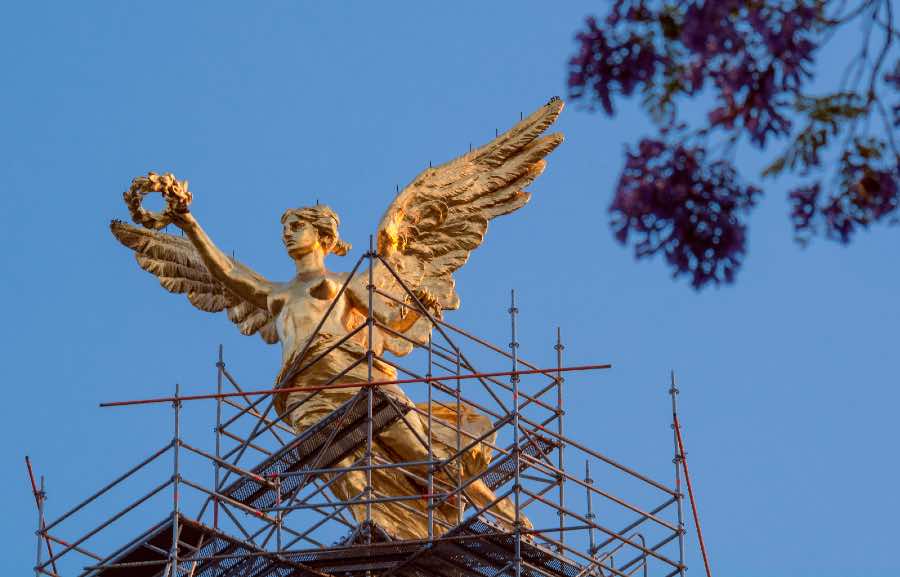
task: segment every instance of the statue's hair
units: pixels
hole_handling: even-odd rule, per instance
[[[313,225],[319,235],[320,243],[324,249],[326,254],[333,253],[339,256],[345,256],[351,248],[351,244],[340,239],[338,233],[340,222],[338,215],[327,205],[317,204],[313,206],[286,210],[280,219],[283,224],[289,216],[294,216]]]

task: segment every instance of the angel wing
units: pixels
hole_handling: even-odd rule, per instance
[[[523,190],[543,172],[546,164],[544,158],[563,141],[562,133],[540,136],[557,118],[563,107],[562,99],[554,99],[487,144],[442,165],[424,170],[397,196],[382,219],[378,229],[377,251],[398,275],[406,288],[384,267],[376,267],[376,286],[400,301],[411,302],[409,292],[416,294],[439,318],[441,310],[454,310],[460,306],[452,274],[467,262],[470,252],[482,244],[490,219],[516,211],[529,201],[531,194]],[[405,332],[405,336],[419,343],[428,338],[429,322],[419,320]],[[409,351],[397,350],[398,355]]]
[[[219,312],[227,309],[228,318],[237,325],[243,335],[258,333],[265,342],[273,344],[279,341],[273,317],[265,310],[241,298],[228,290],[209,273],[199,254],[188,239],[113,220],[110,226],[113,235],[124,245],[134,251],[137,262],[141,268],[157,276],[163,288],[170,292],[185,294],[192,305],[205,312]],[[260,276],[238,261],[232,260],[235,266],[244,269],[248,274]]]

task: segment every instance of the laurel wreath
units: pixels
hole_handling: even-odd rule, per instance
[[[129,189],[122,195],[131,215],[132,221],[147,228],[159,230],[174,221],[173,215],[179,213],[186,213],[192,200],[192,195],[188,188],[188,181],[179,181],[172,173],[158,174],[150,171],[147,176],[138,177],[133,180]],[[142,207],[142,203],[145,196],[151,193],[161,193],[167,205],[166,210],[161,213],[148,210]]]

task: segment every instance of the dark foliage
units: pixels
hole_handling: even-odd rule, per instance
[[[774,142],[786,141],[786,146],[771,162],[762,176],[795,175],[817,179],[790,192],[791,217],[798,242],[806,242],[817,234],[846,243],[857,230],[879,221],[894,222],[900,210],[898,154],[893,132],[900,124],[900,60],[886,73],[886,62],[900,36],[894,29],[891,0],[861,0],[853,7],[842,1],[814,0],[759,1],[753,0],[613,0],[604,19],[590,16],[576,36],[578,50],[569,63],[569,96],[591,109],[614,115],[616,97],[642,96],[641,104],[659,128],[660,138],[645,138],[629,152],[610,208],[615,237],[624,243],[633,241],[638,259],[662,252],[676,275],[689,275],[695,288],[731,282],[745,252],[745,218],[760,190],[741,183],[731,155],[742,139],[761,151]],[[816,62],[817,50],[850,22],[863,25],[863,39],[857,55],[848,55],[843,82],[831,92],[815,95],[805,93]],[[705,122],[685,129],[677,107],[685,98],[712,98]]]
[[[874,140],[864,142],[857,141],[852,148],[848,148],[842,155],[840,172],[841,182],[839,193],[830,198],[821,209],[826,235],[846,244],[857,228],[866,227],[871,223],[880,221],[892,215],[896,215],[900,198],[897,193],[898,168],[896,164],[889,169],[879,168],[875,165],[883,156],[883,144]]]
[[[645,139],[639,143],[636,151],[628,151],[625,168],[620,177],[612,205],[613,227],[617,240],[625,244],[632,236],[638,258],[650,256],[661,250],[677,275],[690,273],[692,286],[699,288],[710,283],[731,282],[745,252],[745,228],[738,215],[754,204],[758,189],[739,185],[734,168],[724,160],[706,162],[703,148],[689,148],[679,144],[669,145],[661,141]]]

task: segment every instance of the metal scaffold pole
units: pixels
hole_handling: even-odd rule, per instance
[[[677,408],[677,403],[674,402],[675,397],[673,396],[673,424],[679,459],[684,475],[684,479],[688,493],[695,528],[707,577],[712,577],[710,565],[701,527],[698,510],[691,481],[687,460],[687,454],[684,448]]]
[[[683,495],[681,491],[681,475],[682,457],[679,448],[677,431],[675,429],[677,425],[674,416],[677,415],[677,396],[679,392],[676,385],[675,374],[673,370],[670,375],[670,387],[668,392],[671,398],[673,420],[671,425],[673,432],[674,458],[673,457],[674,469],[674,477],[678,532],[679,565],[681,566],[679,570],[679,575],[683,577],[685,569],[684,566],[685,542],[684,541],[685,531],[683,515]]]
[[[587,458],[585,461],[585,477],[584,481],[585,485],[587,506],[587,513],[585,517],[592,525],[594,523],[595,516],[593,512],[593,498],[591,489],[593,486],[593,480],[591,477],[590,462]],[[593,527],[589,527],[589,554],[593,557],[596,553],[596,547]]]
[[[462,445],[461,393],[461,379],[457,379],[455,389],[456,433],[456,454],[460,453]],[[456,473],[456,482],[455,493],[457,496],[457,523],[461,523],[463,519],[462,490],[462,466],[455,467]],[[456,376],[461,376],[461,362],[459,349],[456,349],[455,360],[455,372]]]
[[[557,396],[556,414],[558,435],[562,440],[564,431],[563,424],[563,416],[564,416],[562,387],[564,380],[562,373],[562,356],[564,348],[561,337],[561,329],[557,326],[556,341],[554,348],[556,352],[557,368],[555,380]],[[558,490],[559,508],[557,512],[559,519],[559,545],[557,545],[557,552],[562,553],[564,549],[565,537],[565,517],[564,513],[565,507],[565,486],[564,477],[558,475]],[[564,471],[564,453],[565,443],[560,440],[557,452],[557,466],[560,471]]]
[[[366,523],[366,542],[371,543],[372,508],[373,492],[372,476],[373,454],[373,419],[374,387],[370,384],[367,388],[366,451],[366,484],[365,495],[366,503],[365,507]],[[368,254],[369,264],[367,289],[368,295],[367,328],[367,382],[373,383],[374,339],[374,293],[375,289],[374,280],[374,266],[376,261],[375,257],[373,236],[369,235],[369,250]]]
[[[222,415],[222,407],[223,399],[219,395],[216,400],[215,452],[214,471],[214,481],[215,495],[213,498],[213,527],[218,530],[219,524],[219,513],[220,499],[218,494],[221,488],[220,479],[221,439]],[[221,395],[223,386],[223,375],[225,367],[223,349],[223,345],[219,343],[218,352],[218,359],[216,364],[217,372],[217,394]]]
[[[433,383],[429,380],[427,383],[427,448],[429,465],[427,471],[428,497],[427,504],[428,541],[434,540],[434,491],[433,436],[432,432],[433,422],[433,409],[432,405],[433,401]],[[428,366],[426,377],[430,379],[432,375],[433,369],[433,346],[431,332],[429,330],[428,345]]]
[[[41,568],[41,561],[43,553],[42,548],[42,543],[46,545],[47,554],[55,575],[58,571],[45,518],[44,506],[47,496],[45,485],[45,477],[41,475],[39,484],[36,482],[31,463],[30,457],[26,455],[25,458],[26,466],[38,514],[38,528],[36,532],[37,540],[37,552],[35,569],[36,575],[42,572]]]
[[[178,555],[179,529],[179,501],[180,465],[179,460],[181,440],[180,435],[180,417],[181,401],[179,400],[180,394],[180,385],[176,383],[175,390],[175,399],[172,404],[174,412],[173,462],[173,468],[172,485],[173,489],[172,536],[172,543],[170,556],[171,566],[171,577],[178,577]]]
[[[519,383],[520,379],[518,373],[518,347],[516,327],[517,310],[515,298],[515,291],[512,290],[509,312],[511,323],[511,339],[510,344],[512,369],[511,382],[513,390],[512,396],[513,409],[513,427],[514,491],[514,505],[515,509],[514,530],[515,545],[514,554],[515,577],[521,577],[521,513],[520,509],[521,481],[521,468],[519,408]]]
[[[43,476],[42,475],[40,489],[34,493],[37,501],[38,517],[38,521],[36,534],[37,538],[37,549],[35,569],[35,577],[39,576],[41,572],[39,568],[41,565],[43,548],[42,547],[43,535],[44,497],[45,496],[43,480]]]

